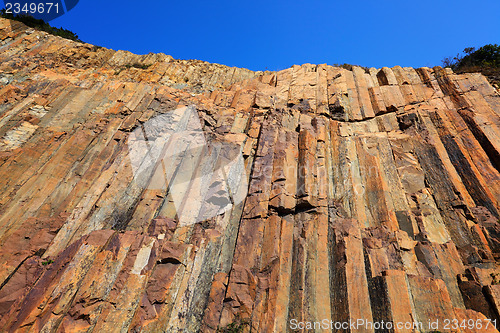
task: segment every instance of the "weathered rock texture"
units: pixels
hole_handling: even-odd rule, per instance
[[[448,319],[500,320],[500,223],[500,94],[479,74],[456,75],[444,68],[414,68],[351,69],[308,64],[273,73],[259,73],[196,61],[179,61],[164,55],[136,55],[73,42],[28,29],[19,23],[0,20],[0,330],[7,332],[212,332],[236,322],[247,332],[290,332],[290,321],[355,320],[425,323],[420,332],[430,332],[427,320]],[[177,228],[175,208],[166,191],[136,189],[128,160],[127,135],[142,122],[182,105],[195,105],[209,136],[241,145],[250,186],[246,200],[227,213],[205,222]],[[497,332],[482,328],[457,328],[455,332]],[[181,159],[170,164],[172,168],[182,167]],[[413,332],[395,329],[387,332]],[[375,332],[368,328],[355,331]]]

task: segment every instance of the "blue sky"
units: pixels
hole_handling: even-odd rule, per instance
[[[197,59],[257,70],[280,70],[295,64],[312,63],[348,63],[371,67],[393,66],[397,65],[418,67],[439,65],[444,57],[454,55],[466,47],[488,44],[500,44],[500,0],[453,1],[435,0],[408,1],[404,0],[353,1],[321,0],[259,1],[173,1],[169,0],[151,1],[80,0],[79,4],[70,12],[50,22],[55,26],[61,26],[78,34],[83,41],[109,48],[127,50],[139,54],[162,52],[179,59]]]

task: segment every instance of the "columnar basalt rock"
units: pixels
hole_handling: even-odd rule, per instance
[[[258,72],[195,61],[179,61],[163,54],[141,56],[69,41],[2,19],[0,25],[0,328],[4,332],[215,332],[228,327],[241,328],[243,332],[294,332],[292,323],[337,322],[383,322],[417,324],[417,332],[446,331],[445,320],[467,321],[453,332],[498,332],[486,319],[500,322],[500,95],[481,74],[456,74],[444,68],[346,68],[306,64],[275,72]],[[228,143],[239,149],[244,160],[241,169],[230,171],[243,174],[249,185],[244,202],[233,202],[232,208],[198,223],[180,223],[177,209],[189,210],[196,217],[208,213],[189,200],[221,201],[219,190],[206,186],[205,169],[218,160],[230,159],[230,153],[210,147],[203,151],[204,159],[196,163],[188,142],[181,138],[167,146],[172,158],[161,165],[169,183],[189,172],[193,174],[174,194],[167,187],[148,186],[156,181],[153,174],[138,181],[131,163],[128,137],[148,121],[183,106],[195,106],[205,135],[213,142]],[[365,324],[352,331],[376,332],[385,331]],[[406,325],[384,330],[388,332],[415,332]],[[337,332],[348,330],[322,326],[320,331]],[[428,326],[439,319],[440,327]]]

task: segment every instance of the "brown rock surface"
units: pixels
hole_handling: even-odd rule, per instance
[[[257,72],[198,61],[183,61],[161,54],[140,56],[65,40],[0,19],[0,330],[6,332],[214,332],[223,327],[240,327],[243,332],[293,332],[292,321],[304,321],[422,323],[419,332],[445,331],[445,319],[468,323],[450,331],[459,332],[497,332],[485,319],[500,321],[500,108],[500,94],[479,74],[457,75],[443,68],[345,68],[306,64],[275,72]],[[228,210],[197,223],[186,224],[179,220],[180,211],[197,217],[217,209],[222,191],[219,187],[206,187],[209,180],[202,177],[181,182],[174,192],[154,184],[158,177],[135,178],[128,147],[128,135],[148,121],[180,107],[194,105],[205,133],[214,142],[229,143],[243,154],[244,163],[226,172],[242,173],[248,182],[248,195]],[[187,173],[204,176],[204,168],[231,158],[231,152],[208,148],[202,152],[186,149],[190,143],[180,136],[166,147],[173,157],[161,164],[168,183],[177,181]],[[381,330],[366,325],[351,332],[414,332],[409,327]],[[441,326],[432,330],[427,323],[438,320]],[[196,129],[194,123],[184,122],[187,129]],[[329,327],[326,332],[348,331]]]

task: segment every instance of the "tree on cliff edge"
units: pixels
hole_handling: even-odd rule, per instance
[[[444,67],[451,67],[456,73],[473,72],[480,72],[489,78],[492,83],[496,84],[500,84],[500,45],[494,44],[487,44],[476,50],[474,47],[465,48],[462,55],[458,54],[454,58],[448,57],[442,61]]]

